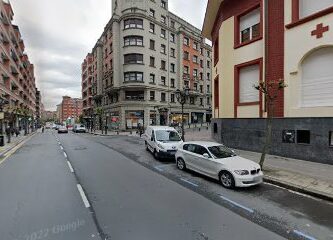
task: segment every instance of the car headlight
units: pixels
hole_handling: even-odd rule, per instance
[[[160,149],[164,149],[164,148],[161,144],[157,144],[157,145]]]
[[[249,173],[249,171],[247,170],[235,170],[234,172],[239,175],[248,175]]]

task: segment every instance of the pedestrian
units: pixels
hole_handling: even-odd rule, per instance
[[[20,134],[20,132],[18,128],[15,128],[15,133],[17,138]]]
[[[44,126],[42,126],[42,133],[44,133]]]
[[[15,132],[15,130],[13,126],[11,129],[11,135],[14,136]]]
[[[6,130],[5,131],[7,138],[7,143],[10,143],[11,141],[11,130],[10,126],[7,126]]]

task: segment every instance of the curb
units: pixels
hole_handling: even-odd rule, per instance
[[[314,197],[331,202],[333,202],[333,197],[326,195],[322,193],[311,191],[298,186],[294,185],[279,181],[275,179],[265,176],[264,178],[264,182],[270,183],[287,189],[304,194]]]
[[[28,135],[24,138],[23,138],[10,147],[4,151],[0,153],[0,158],[1,158],[17,146],[26,140],[30,137],[34,136],[37,132],[35,132],[33,133]]]

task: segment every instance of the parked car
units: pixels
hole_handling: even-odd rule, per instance
[[[75,124],[73,128],[73,132],[78,133],[85,133],[86,131],[86,129],[84,125],[80,124]]]
[[[145,143],[146,149],[154,154],[155,159],[164,158],[174,158],[175,155],[178,147],[183,141],[182,141],[180,136],[176,130],[174,128],[166,126],[148,126],[143,136]]]
[[[68,130],[66,126],[60,126],[58,129],[58,133],[68,133]]]
[[[260,168],[260,165],[250,160],[237,156],[234,151],[219,143],[211,142],[202,142],[199,141],[195,142],[185,142],[180,145],[176,154],[176,160],[177,168],[181,170],[189,169],[218,180],[225,188],[242,187],[246,187],[256,185],[262,183],[263,179],[263,174]]]

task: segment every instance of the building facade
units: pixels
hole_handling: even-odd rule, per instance
[[[34,65],[30,63],[28,56],[25,52],[25,45],[20,33],[19,27],[12,23],[14,14],[13,10],[9,1],[0,0],[0,5],[0,80],[0,95],[2,104],[1,108],[4,113],[4,118],[1,125],[2,128],[7,126],[18,127],[29,124],[33,125],[33,121],[36,116],[36,90],[34,72]]]
[[[63,100],[62,100],[61,104],[57,105],[57,109],[58,113],[60,110],[59,118],[59,122],[62,123],[68,120],[69,119],[74,119],[74,121],[79,119],[82,114],[83,104],[83,103],[82,99],[74,98],[72,98],[68,96],[63,96]]]
[[[113,16],[106,26],[102,35],[99,39],[91,52],[92,59],[92,92],[94,109],[98,108],[102,109],[104,124],[108,125],[109,129],[134,129],[140,126],[155,125],[166,125],[181,122],[181,111],[175,95],[177,89],[182,89],[188,86],[191,93],[185,106],[185,122],[190,123],[203,123],[211,120],[211,48],[202,36],[200,30],[168,11],[168,1],[163,0],[153,1],[120,1],[112,0]],[[83,72],[83,83],[86,76]]]
[[[249,150],[256,148],[264,141],[264,124],[259,124],[261,118],[267,117],[267,109],[265,95],[259,93],[253,86],[261,82],[276,82],[283,80],[287,87],[278,92],[272,115],[277,118],[282,118],[278,123],[286,129],[275,129],[273,134],[277,137],[275,144],[276,154],[292,156],[316,161],[327,161],[332,158],[333,130],[331,123],[333,115],[333,21],[333,0],[318,1],[304,0],[241,0],[237,1],[225,0],[209,0],[202,34],[213,42],[213,114],[217,124],[215,136],[221,140],[228,141],[235,145],[236,141],[225,131],[232,130],[232,124],[239,126],[249,135],[255,135],[253,141],[248,141],[248,137],[237,142],[244,145]],[[317,127],[320,122],[324,131],[318,131]],[[222,126],[223,118],[226,125]],[[254,132],[249,133],[250,127]]]
[[[41,123],[42,113],[43,112],[42,107],[42,98],[41,93],[36,87],[36,126],[39,127]]]
[[[92,77],[93,71],[93,58],[92,54],[88,53],[82,65],[82,90],[83,110],[83,115],[89,120],[93,114],[93,108],[92,103],[93,105],[92,92],[92,83],[93,75]]]

